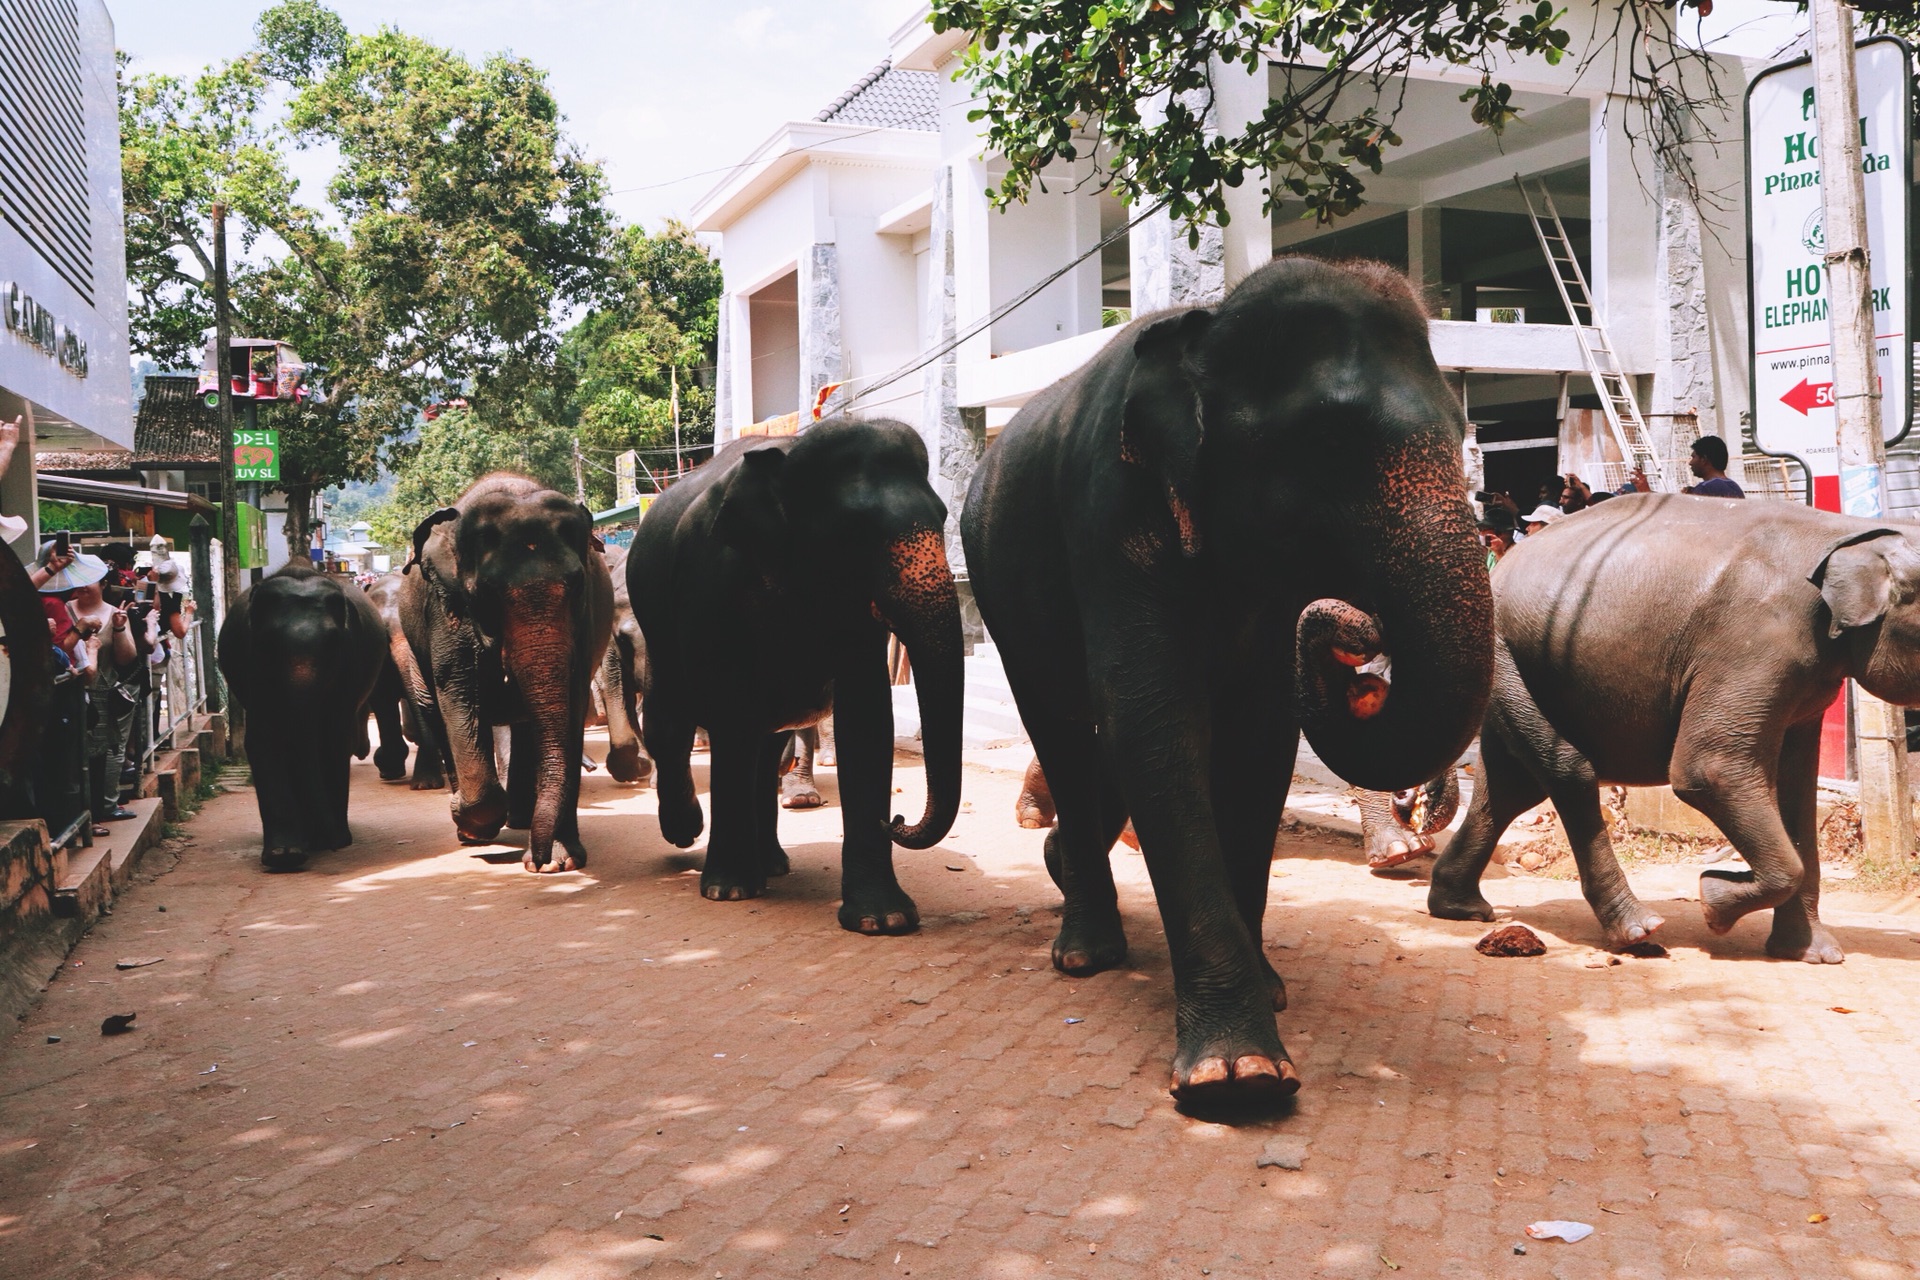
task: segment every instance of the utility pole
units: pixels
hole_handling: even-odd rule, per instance
[[[238,491],[235,462],[234,421],[231,382],[231,327],[224,202],[214,202],[211,212],[214,263],[213,286],[215,318],[215,370],[218,387],[217,419],[222,447],[222,502],[221,506],[222,588],[225,609],[229,615],[240,595]],[[226,708],[229,728],[229,755],[234,754],[243,729],[244,713],[237,700],[229,700]]]
[[[251,434],[258,431],[258,397],[254,394],[252,370],[250,364],[247,373],[249,395],[245,408],[246,426],[251,439],[256,437]],[[258,481],[250,481],[247,487],[249,504],[257,511],[263,510],[261,487]],[[250,570],[250,581],[257,585],[263,578],[264,568],[256,565]]]
[[[670,409],[675,441],[676,469],[676,477],[685,473],[682,459],[679,404],[677,385],[677,366],[670,366]]]
[[[1812,0],[1810,7],[1817,120],[1819,124],[1823,231],[1842,500],[1845,513],[1878,520],[1885,512],[1885,458],[1873,314],[1852,8],[1840,0]],[[1884,866],[1898,865],[1913,849],[1913,829],[1903,713],[1854,685],[1864,856]]]
[[[572,453],[573,469],[576,487],[576,501],[585,506],[587,496],[585,488],[583,455],[576,436],[573,442]]]

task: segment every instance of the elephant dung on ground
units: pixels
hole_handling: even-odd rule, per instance
[[[780,763],[792,731],[834,712],[843,825],[841,926],[862,933],[904,933],[918,927],[917,909],[894,875],[891,846],[926,849],[945,837],[959,808],[962,671],[960,618],[943,535],[947,512],[931,488],[926,447],[911,427],[885,420],[828,419],[794,438],[738,441],[653,503],[627,559],[631,599],[646,638],[650,667],[643,728],[654,761],[662,835],[682,849],[699,837],[703,822],[688,763],[697,725],[709,732],[712,823],[701,892],[714,901],[753,898],[789,866],[777,837]],[[928,797],[919,822],[887,817],[892,774],[893,722],[887,660],[889,630],[900,638],[911,658],[920,705]]]
[[[232,695],[246,712],[245,747],[262,824],[262,865],[269,871],[299,870],[310,854],[349,846],[348,805],[350,759],[365,752],[367,704],[387,659],[386,630],[373,603],[359,587],[294,562],[242,593],[220,629],[217,645],[218,664]]]
[[[647,683],[647,659],[644,639],[632,610],[625,572],[627,549],[609,546],[603,555],[613,588],[613,627],[611,640],[593,681],[605,710],[609,744],[606,766],[611,777],[625,783],[643,783],[652,773],[652,761],[644,752],[639,729],[638,701]]]
[[[454,768],[453,818],[462,841],[490,842],[504,826],[531,829],[524,865],[535,872],[583,869],[587,853],[579,838],[577,808],[590,682],[608,646],[612,628],[612,586],[585,507],[527,477],[500,472],[478,480],[456,503],[425,518],[414,532],[400,600],[401,622],[427,695],[426,721]],[[492,730],[511,726],[507,788],[499,784]]]
[[[1479,773],[1464,823],[1434,867],[1429,896],[1431,914],[1448,919],[1492,919],[1478,883],[1500,835],[1520,813],[1551,797],[1573,849],[1584,894],[1615,949],[1641,943],[1664,921],[1634,895],[1614,855],[1598,796],[1601,785],[1665,785],[1716,824],[1752,869],[1708,869],[1699,884],[1707,925],[1722,934],[1749,912],[1773,908],[1768,955],[1833,964],[1844,958],[1839,943],[1820,922],[1816,796],[1821,721],[1847,677],[1890,704],[1920,705],[1920,528],[1814,510],[1790,503],[1652,494],[1622,497],[1556,522],[1507,553],[1494,574],[1497,633],[1494,691],[1482,731]]]
[[[1385,267],[1282,258],[1245,279],[1218,305],[1139,318],[1078,371],[1029,401],[989,449],[974,478],[961,521],[972,586],[1058,810],[1047,862],[1067,900],[1053,963],[1071,975],[1117,966],[1127,950],[1108,853],[1130,816],[1151,874],[1172,957],[1177,1005],[1172,1091],[1182,1099],[1286,1094],[1299,1086],[1272,1017],[1285,991],[1259,946],[1272,854],[1301,729],[1322,761],[1355,786],[1394,791],[1432,779],[1462,754],[1482,719],[1491,671],[1491,606],[1485,562],[1462,475],[1463,411],[1432,359],[1425,317],[1404,277]]]
[[[387,628],[388,656],[369,704],[379,730],[380,744],[374,753],[374,762],[383,781],[407,781],[408,740],[416,744],[410,790],[444,790],[447,784],[438,739],[425,728],[422,709],[427,700],[425,687],[400,622],[399,605],[403,576],[397,569],[381,576],[365,589]]]

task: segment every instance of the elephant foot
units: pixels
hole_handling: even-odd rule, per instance
[[[1604,911],[1596,909],[1596,914],[1602,924],[1607,948],[1617,951],[1625,950],[1647,941],[1664,923],[1664,919],[1650,910],[1636,898],[1628,895],[1626,900]]]
[[[479,799],[470,805],[462,805],[456,796],[453,805],[453,815],[457,831],[463,843],[489,843],[496,837],[506,822],[508,815],[508,799],[504,789],[495,784],[483,791]]]
[[[447,789],[447,783],[443,773],[436,770],[424,770],[416,763],[408,788],[413,791],[443,791]]]
[[[1765,951],[1771,958],[1793,960],[1816,964],[1841,964],[1845,958],[1842,947],[1826,928],[1816,922],[1809,928],[1802,920],[1784,928],[1786,912],[1777,909],[1775,923],[1766,945]]]
[[[1270,985],[1270,996],[1272,1007],[1275,1012],[1284,1012],[1288,1006],[1288,999],[1284,982],[1265,953],[1261,952],[1259,957],[1263,971]]]
[[[1039,763],[1036,759],[1028,765],[1023,782],[1023,788],[1016,801],[1015,814],[1018,826],[1028,829],[1052,828],[1057,820],[1056,806]]]
[[[1184,1037],[1175,1061],[1170,1086],[1171,1093],[1181,1105],[1238,1106],[1266,1104],[1288,1096],[1300,1089],[1300,1077],[1271,1028],[1271,1016],[1266,1014],[1264,1035],[1257,1030],[1250,1033]]]
[[[652,772],[652,762],[644,756],[637,744],[615,746],[610,748],[605,763],[609,775],[616,780],[625,783],[637,783],[646,779]]]
[[[288,847],[280,849],[263,849],[261,855],[261,865],[266,872],[277,874],[299,872],[306,869],[309,855],[305,851]]]
[[[1119,966],[1125,962],[1128,946],[1117,909],[1105,912],[1069,911],[1053,944],[1052,961],[1055,968],[1071,976],[1088,976]]]
[[[561,842],[541,856],[531,846],[523,856],[522,866],[530,872],[548,874],[584,870],[587,864],[587,857],[584,848],[576,842]]]
[[[781,793],[780,806],[790,810],[804,810],[823,807],[826,802],[810,777],[795,771],[784,775],[780,781]]]
[[[791,872],[790,860],[785,850],[775,841],[761,853],[761,866],[763,875],[769,879],[786,876]]]
[[[871,936],[902,935],[914,932],[920,926],[916,903],[896,883],[867,888],[845,890],[846,895],[838,912],[838,922],[843,929]]]
[[[743,873],[725,866],[717,866],[710,850],[701,880],[701,894],[708,901],[740,901],[758,898],[764,894],[766,887],[764,874],[758,871]]]
[[[1429,914],[1436,919],[1491,922],[1495,919],[1494,907],[1478,892],[1477,886],[1465,891],[1448,890],[1437,874],[1430,885],[1428,905]]]
[[[1711,868],[1700,875],[1700,892],[1705,922],[1714,934],[1726,934],[1746,914],[1757,908],[1753,903],[1756,878],[1754,871]]]
[[[663,839],[675,847],[684,849],[692,846],[701,834],[704,827],[703,814],[690,786],[683,788],[675,787],[672,794],[662,789],[658,797],[658,819]]]

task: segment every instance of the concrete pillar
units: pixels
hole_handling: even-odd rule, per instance
[[[1266,176],[1250,172],[1238,188],[1228,187],[1223,193],[1230,220],[1220,231],[1223,269],[1223,289],[1229,289],[1273,259],[1273,232],[1270,216],[1264,212]],[[1239,64],[1227,64],[1215,59],[1212,69],[1215,119],[1228,122],[1235,131],[1260,118],[1269,104],[1271,92],[1269,66],[1263,58],[1252,73]]]
[[[1227,287],[1224,239],[1220,228],[1211,224],[1202,226],[1198,246],[1190,244],[1188,231],[1164,213],[1151,216],[1135,226],[1129,237],[1132,311],[1137,316],[1172,307],[1210,305],[1221,300]]]
[[[1664,458],[1681,457],[1696,434],[1715,433],[1727,440],[1736,460],[1730,468],[1739,477],[1740,433],[1721,430],[1717,409],[1699,214],[1679,178],[1657,159],[1658,239],[1656,256],[1652,395],[1648,428]],[[1697,413],[1697,427],[1672,416]]]
[[[1441,224],[1443,210],[1427,205],[1419,205],[1407,210],[1407,249],[1409,278],[1426,305],[1436,313],[1440,305],[1443,277]],[[1455,319],[1471,319],[1455,315]]]
[[[733,299],[732,294],[722,294],[718,309],[716,347],[714,436],[716,448],[734,438],[735,431],[734,412],[734,390],[732,373]]]
[[[841,331],[840,291],[837,244],[815,242],[801,258],[799,266],[799,410],[804,424],[811,412],[820,389],[828,383],[843,380],[846,366]],[[844,395],[837,394],[822,415],[831,414],[834,404],[844,400]]]
[[[920,428],[930,458],[930,482],[949,510],[946,537],[949,563],[957,575],[966,571],[957,521],[985,443],[984,409],[962,409],[958,403],[958,351],[950,351],[927,366],[922,373],[923,401]],[[951,342],[958,331],[959,289],[956,267],[956,168],[943,166],[936,171],[931,209],[927,311],[924,328],[929,344],[936,347]]]

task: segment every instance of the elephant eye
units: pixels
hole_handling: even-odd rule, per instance
[[[528,550],[537,550],[536,542],[528,542],[526,545]]]

